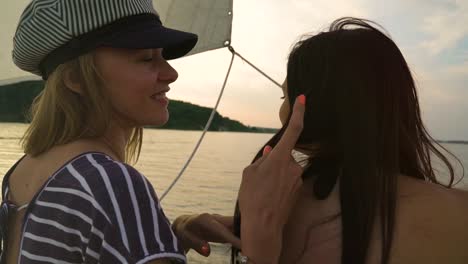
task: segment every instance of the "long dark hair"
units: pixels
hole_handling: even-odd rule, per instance
[[[307,102],[303,131],[297,143],[301,145],[320,145],[318,155],[310,158],[308,167],[304,171],[303,178],[315,177],[314,188],[310,191],[319,199],[326,199],[339,178],[339,185],[342,227],[342,263],[365,263],[373,229],[376,218],[380,221],[381,249],[381,263],[385,264],[389,262],[395,224],[397,184],[397,176],[401,174],[439,184],[432,165],[431,155],[437,157],[448,167],[450,180],[446,187],[451,187],[454,180],[454,171],[452,165],[439,149],[449,152],[437,143],[429,134],[423,124],[415,84],[408,66],[402,54],[394,42],[373,23],[369,21],[355,18],[341,18],[332,23],[328,31],[302,40],[297,43],[289,56],[287,74],[288,96],[291,107],[299,94],[307,95]],[[240,237],[240,211],[236,204],[235,219],[235,233]],[[275,146],[285,129],[287,123],[266,145]],[[260,150],[254,161],[262,155]],[[233,256],[238,252],[233,249]]]

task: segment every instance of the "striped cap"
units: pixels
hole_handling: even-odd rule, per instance
[[[195,45],[197,41],[197,35],[164,27],[161,23],[159,16],[153,6],[152,0],[32,0],[22,14],[13,40],[14,44],[12,55],[14,63],[21,69],[43,77],[44,81],[57,66],[101,46],[136,49],[163,48],[163,56],[167,59],[173,59],[186,55]]]

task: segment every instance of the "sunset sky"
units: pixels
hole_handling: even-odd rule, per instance
[[[375,0],[234,0],[234,16],[232,44],[236,50],[268,73],[280,83],[285,77],[287,55],[294,43],[303,33],[316,33],[325,28],[335,19],[345,16],[355,16],[375,21],[383,26],[401,49],[407,60],[417,81],[424,121],[432,134],[439,139],[455,139],[468,140],[468,25],[468,0],[395,0],[391,1]],[[281,101],[282,91],[240,60],[236,58],[231,76],[219,109],[220,114],[240,121],[247,125],[269,127],[279,127],[278,111]],[[215,104],[220,89],[230,60],[230,52],[226,49],[221,49],[191,56],[172,62],[173,66],[179,71],[179,80],[173,84],[168,97],[210,107]],[[1,48],[0,57],[0,76],[11,76],[18,77],[26,75],[12,68],[11,61],[11,37],[21,10],[28,1],[24,0],[7,0],[7,4],[3,3],[0,19]]]

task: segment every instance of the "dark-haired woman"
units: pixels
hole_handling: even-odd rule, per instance
[[[391,39],[367,21],[345,17],[334,22],[328,31],[304,39],[296,44],[289,57],[286,80],[283,86],[284,101],[279,114],[284,127],[265,145],[275,146],[290,121],[292,101],[301,93],[308,97],[304,119],[304,128],[294,150],[308,156],[303,161],[305,168],[302,178],[304,182],[297,194],[298,198],[282,230],[282,241],[279,253],[272,250],[271,254],[278,254],[278,263],[341,263],[346,264],[385,263],[468,263],[468,192],[451,188],[454,182],[453,167],[441,151],[442,147],[432,139],[423,124],[415,84],[409,68],[401,52]],[[439,158],[451,172],[447,186],[440,182],[433,167],[432,158]],[[240,220],[244,218],[237,208],[233,230],[242,239]],[[260,151],[254,161],[261,158]],[[233,255],[238,255],[235,248]]]
[[[186,263],[185,247],[174,234],[153,187],[146,177],[129,164],[137,161],[141,150],[144,126],[161,126],[168,121],[169,86],[178,79],[178,72],[166,61],[186,55],[197,43],[197,35],[164,27],[151,0],[99,0],[87,1],[31,0],[22,14],[14,38],[13,61],[21,69],[44,78],[44,88],[35,99],[31,109],[31,121],[23,137],[24,156],[3,177],[0,213],[0,263],[36,264],[41,263],[124,263],[153,264]],[[267,250],[278,245],[279,238],[272,236],[271,229],[280,229],[288,214],[270,213],[284,203],[282,212],[287,212],[291,204],[290,199],[301,182],[302,168],[289,157],[303,126],[304,100],[298,100],[293,120],[279,145],[245,171],[239,200],[250,201],[240,206],[245,220],[243,224],[244,236],[242,248],[250,258],[245,262],[256,263],[275,261]],[[272,206],[270,194],[273,190],[282,190],[274,198],[278,200]],[[224,241],[240,247],[239,238],[232,237]],[[209,247],[202,247],[197,249],[209,254]],[[270,178],[268,185],[262,180]]]

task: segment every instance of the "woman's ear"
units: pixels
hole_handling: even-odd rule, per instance
[[[64,71],[64,82],[67,88],[76,93],[81,95],[83,92],[82,85],[80,81],[80,79],[77,72],[74,70],[70,68],[69,68]]]

